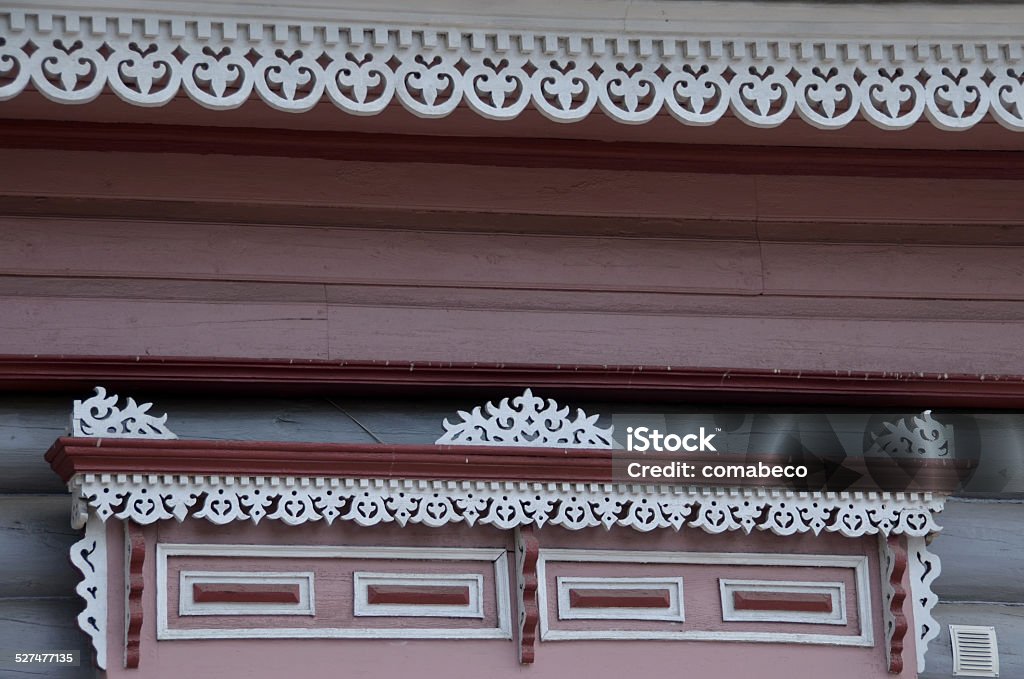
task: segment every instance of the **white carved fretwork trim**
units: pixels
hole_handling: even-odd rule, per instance
[[[117,408],[118,398],[117,394],[107,397],[105,388],[96,386],[95,395],[83,401],[74,400],[72,419],[72,434],[77,437],[116,438],[178,439],[166,426],[167,414],[157,417],[147,414],[153,403],[137,404],[133,398],[129,397],[125,406]]]
[[[894,423],[887,422],[883,423],[886,430],[883,434],[872,433],[872,446],[868,453],[886,453],[891,456],[932,458],[941,457],[952,457],[953,435],[953,426],[943,424],[934,419],[930,410],[926,410],[919,416],[903,418]]]
[[[497,406],[489,401],[482,409],[478,405],[471,412],[459,411],[460,422],[450,423],[446,418],[443,423],[445,432],[435,444],[451,444],[513,446],[547,446],[565,448],[610,449],[613,444],[613,427],[603,428],[597,426],[598,415],[588,415],[579,408],[574,418],[569,418],[569,407],[562,407],[553,399],[545,400],[533,395],[529,388],[522,395],[511,398],[503,398]]]
[[[652,621],[685,622],[684,591],[684,579],[680,577],[661,576],[657,577],[615,577],[557,576],[555,584],[557,604],[557,615],[560,620],[605,620],[626,621],[639,620]],[[579,608],[572,606],[571,597],[573,590],[595,590],[616,591],[630,588],[663,590],[669,594],[669,603],[665,608],[619,606],[609,607],[593,607]]]
[[[941,572],[941,563],[938,556],[928,550],[927,540],[925,536],[912,536],[907,538],[907,547],[913,608],[915,640],[917,651],[917,664],[918,672],[923,672],[926,667],[926,655],[929,642],[939,636],[942,628],[932,615],[932,610],[938,602],[938,597],[931,589],[932,584]]]
[[[797,115],[814,127],[837,130],[859,116],[884,129],[905,129],[924,117],[945,131],[968,129],[989,115],[1009,130],[1024,131],[1024,59],[1020,37],[1009,25],[1006,38],[975,36],[899,39],[880,38],[869,29],[841,38],[792,30],[792,35],[725,35],[672,22],[661,33],[609,32],[495,28],[491,22],[442,28],[396,20],[387,23],[260,17],[29,8],[0,11],[0,101],[18,95],[31,83],[43,96],[60,103],[88,103],[107,88],[128,103],[148,107],[165,105],[181,91],[202,106],[218,110],[237,108],[254,96],[278,110],[300,112],[327,100],[351,115],[375,115],[396,101],[418,117],[445,117],[461,105],[488,119],[509,120],[531,107],[556,122],[580,121],[598,109],[621,123],[643,123],[664,112],[688,125],[711,125],[729,113],[753,127],[774,127]]]
[[[666,487],[632,485],[470,481],[446,481],[301,477],[199,476],[138,474],[78,474],[69,481],[70,491],[102,519],[130,519],[144,525],[172,518],[182,521],[189,516],[219,524],[241,521],[279,520],[291,525],[320,521],[353,521],[364,527],[386,523],[438,526],[454,523],[493,525],[503,529],[550,524],[572,529],[620,526],[646,532],[661,528],[699,528],[710,533],[763,530],[779,535],[836,532],[848,537],[881,534],[923,535],[940,530],[933,516],[942,510],[943,498],[927,493],[802,492],[759,488]]]
[[[78,616],[78,626],[91,637],[96,656],[96,664],[101,669],[107,669],[107,589],[108,591],[106,525],[100,517],[92,514],[85,523],[85,535],[72,545],[70,551],[70,559],[75,568],[82,573],[83,579],[76,586],[75,591],[85,602],[85,608]]]

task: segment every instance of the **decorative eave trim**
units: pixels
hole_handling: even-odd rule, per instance
[[[221,525],[237,521],[279,520],[290,525],[318,522],[351,521],[366,527],[384,523],[415,524],[438,527],[452,523],[491,525],[503,529],[551,524],[569,529],[621,526],[645,532],[662,528],[699,528],[710,533],[762,530],[783,536],[805,533],[837,532],[847,537],[902,534],[921,537],[940,530],[934,516],[943,509],[944,496],[927,493],[804,492],[759,488],[664,487],[618,484],[472,481],[204,475],[110,474],[79,474],[68,482],[75,504],[73,517],[90,513],[105,521],[111,518],[147,525],[161,520],[195,518]]]
[[[730,36],[686,25],[693,33],[679,36],[680,22],[666,32],[623,32],[496,28],[485,22],[443,28],[399,20],[377,23],[239,16],[209,16],[113,11],[28,8],[0,12],[0,63],[8,80],[0,89],[0,100],[15,97],[31,83],[46,97],[60,103],[86,103],[108,88],[125,101],[140,106],[163,106],[182,91],[203,107],[227,111],[256,96],[275,109],[301,113],[326,100],[353,115],[374,115],[397,101],[417,117],[443,118],[462,104],[487,119],[512,120],[530,106],[558,123],[583,120],[598,108],[617,122],[637,124],[665,112],[688,125],[711,125],[728,113],[755,127],[775,127],[796,115],[819,129],[839,129],[859,116],[884,129],[905,129],[925,117],[942,130],[967,130],[989,115],[1009,130],[1024,131],[1024,84],[1022,42],[1010,25],[1005,38],[982,32],[957,38],[880,38],[870,31],[848,36],[792,34],[769,37],[752,32]]]

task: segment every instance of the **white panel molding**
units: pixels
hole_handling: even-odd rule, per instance
[[[845,646],[874,646],[873,620],[871,607],[872,595],[867,557],[855,555],[746,553],[697,553],[646,551],[565,549],[542,549],[538,561],[538,597],[540,612],[540,635],[542,641],[579,640],[612,640],[617,639],[743,641],[770,643],[791,643]],[[551,629],[546,571],[548,562],[679,564],[764,566],[800,566],[846,568],[853,569],[856,586],[859,629],[857,635],[817,634],[785,632],[713,631],[690,630],[686,631],[652,630],[575,630]]]
[[[410,574],[366,572],[355,572],[353,576],[354,596],[354,613],[355,617],[374,616],[409,617],[484,618],[483,601],[483,576],[479,574]],[[373,604],[368,602],[368,588],[373,585],[427,586],[450,586],[467,587],[469,595],[467,604]],[[498,583],[499,588],[504,583]]]
[[[317,521],[352,521],[364,527],[393,522],[403,526],[411,523],[437,527],[453,523],[493,525],[502,529],[551,524],[571,529],[622,526],[645,532],[655,529],[693,527],[712,533],[761,530],[780,535],[833,532],[849,537],[897,534],[923,536],[940,529],[933,516],[942,510],[944,498],[928,493],[847,492],[807,492],[751,487],[652,486],[619,484],[365,479],[204,475],[110,474],[77,474],[68,482],[79,514],[86,506],[102,519],[130,519],[142,525],[173,518],[183,522],[189,516],[219,524],[243,521],[279,520],[292,526]]]
[[[544,446],[567,448],[609,449],[613,447],[613,427],[603,428],[597,426],[598,415],[588,416],[582,409],[578,409],[575,418],[569,418],[569,407],[562,407],[553,399],[545,400],[533,395],[531,389],[526,389],[522,395],[503,399],[497,406],[488,401],[483,408],[477,406],[471,412],[459,411],[460,422],[450,423],[446,418],[443,422],[445,433],[434,443],[438,444],[469,445],[523,446],[529,447]]]
[[[847,625],[846,594],[845,582],[837,582],[759,580],[719,579],[723,621],[730,622],[788,622],[818,624]],[[824,613],[789,611],[771,611],[737,610],[734,604],[733,593],[746,591],[797,594],[825,594],[830,597],[832,613]]]
[[[179,571],[179,616],[265,615],[315,615],[315,601],[314,574],[310,572],[253,572],[231,571]],[[299,589],[299,600],[297,604],[263,603],[211,603],[195,602],[193,594],[193,584],[227,584],[248,584],[297,585]],[[165,581],[160,581],[161,586],[165,585]]]
[[[261,14],[210,15],[208,9],[194,7],[186,14],[94,9],[28,8],[0,10],[0,68],[7,81],[0,87],[0,100],[17,96],[30,84],[46,97],[60,103],[87,103],[108,89],[132,105],[162,106],[182,92],[202,106],[217,110],[233,109],[256,97],[275,109],[301,113],[327,100],[350,115],[375,115],[396,101],[417,116],[438,119],[463,106],[488,119],[514,119],[529,106],[558,123],[580,121],[599,109],[615,121],[637,125],[665,113],[688,125],[711,125],[729,113],[753,127],[774,127],[795,116],[820,129],[838,129],[860,117],[883,129],[904,129],[924,118],[943,130],[966,130],[989,116],[1010,130],[1024,131],[1024,87],[1022,42],[1014,25],[997,35],[989,26],[965,27],[955,39],[936,32],[931,38],[925,25],[899,39],[885,22],[847,24],[851,33],[840,35],[815,25],[782,27],[777,35],[762,35],[756,22],[737,22],[715,29],[678,20],[657,31],[586,29],[585,12],[572,29],[520,19],[521,28],[497,27],[505,23],[458,15],[415,23],[396,10],[348,21],[325,9],[304,11],[301,19]],[[896,27],[899,36],[912,27]]]
[[[558,619],[593,620],[650,620],[676,622],[685,622],[684,599],[684,583],[682,577],[597,577],[564,576],[556,578]],[[648,589],[665,588],[669,593],[669,606],[664,609],[634,607],[578,608],[571,606],[570,593],[573,589],[600,590]]]
[[[507,554],[504,549],[472,548],[365,547],[305,545],[247,545],[158,543],[156,548],[157,598],[157,639],[297,638],[390,638],[423,639],[512,639],[510,584]],[[234,628],[172,629],[169,625],[168,586],[168,558],[179,556],[274,558],[293,558],[406,560],[481,561],[491,565],[495,587],[496,626],[487,628]],[[437,578],[446,578],[448,574],[438,574]]]

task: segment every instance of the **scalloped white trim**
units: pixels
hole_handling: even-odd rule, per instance
[[[8,81],[0,87],[0,101],[18,95],[30,82],[46,97],[61,103],[88,103],[107,87],[129,104],[162,106],[182,91],[203,107],[220,110],[236,108],[255,95],[276,110],[303,112],[325,100],[354,115],[376,115],[396,100],[418,117],[445,117],[462,104],[490,120],[513,119],[529,106],[558,123],[582,120],[598,108],[618,123],[643,123],[664,112],[689,125],[712,125],[728,112],[755,127],[774,127],[796,115],[817,128],[837,130],[859,116],[884,129],[905,129],[925,117],[942,130],[967,130],[988,115],[1010,130],[1024,131],[1024,60],[1021,40],[965,36],[960,39],[887,39],[868,34],[841,39],[800,35],[774,37],[683,33],[688,26],[674,24],[669,33],[545,31],[479,27],[441,28],[395,21],[385,24],[333,21],[162,14],[131,12],[19,9],[0,12],[0,72]]]
[[[372,479],[101,474],[78,474],[68,483],[73,496],[81,499],[104,521],[112,517],[146,524],[173,518],[181,521],[190,516],[219,524],[242,521],[280,520],[292,526],[313,521],[353,521],[364,526],[394,522],[403,526],[413,522],[435,527],[451,523],[488,524],[504,529],[549,523],[570,529],[621,526],[647,532],[659,528],[698,528],[711,532],[766,530],[778,535],[835,532],[851,538],[881,533],[921,536],[940,530],[933,516],[942,510],[944,500],[929,493],[814,493],[758,488],[661,487],[640,485]]]

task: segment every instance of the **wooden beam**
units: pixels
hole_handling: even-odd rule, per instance
[[[419,396],[492,394],[498,389],[543,387],[553,394],[625,400],[675,401],[690,398],[706,403],[843,405],[881,407],[1024,408],[1024,375],[992,375],[774,370],[731,368],[690,368],[682,366],[610,365],[559,365],[310,360],[101,356],[0,355],[0,389],[39,392],[88,389],[98,384],[127,391],[137,388],[192,392],[196,390],[240,394],[273,393],[286,394],[343,393]]]
[[[44,457],[64,482],[79,474],[192,474],[402,479],[512,481],[570,483],[607,483],[622,482],[625,451],[483,445],[340,444],[245,441],[85,438],[63,437],[56,440]],[[810,469],[807,478],[699,477],[702,485],[778,487],[804,491],[832,490],[910,492],[953,492],[976,464],[970,460],[848,458],[842,463],[852,481],[834,476],[841,487],[832,488],[821,461],[809,456],[805,461],[791,455],[710,453],[706,452],[686,457],[695,468],[725,464],[774,466],[804,464]],[[653,465],[677,463],[679,455],[650,453],[635,457]]]
[[[215,154],[411,163],[432,163],[537,168],[595,169],[719,174],[819,175],[888,177],[1024,179],[1024,151],[864,149],[682,144],[639,142],[610,142],[564,139],[473,138],[469,137],[325,132],[304,130],[19,120],[6,120],[0,128],[0,148],[166,153]]]

